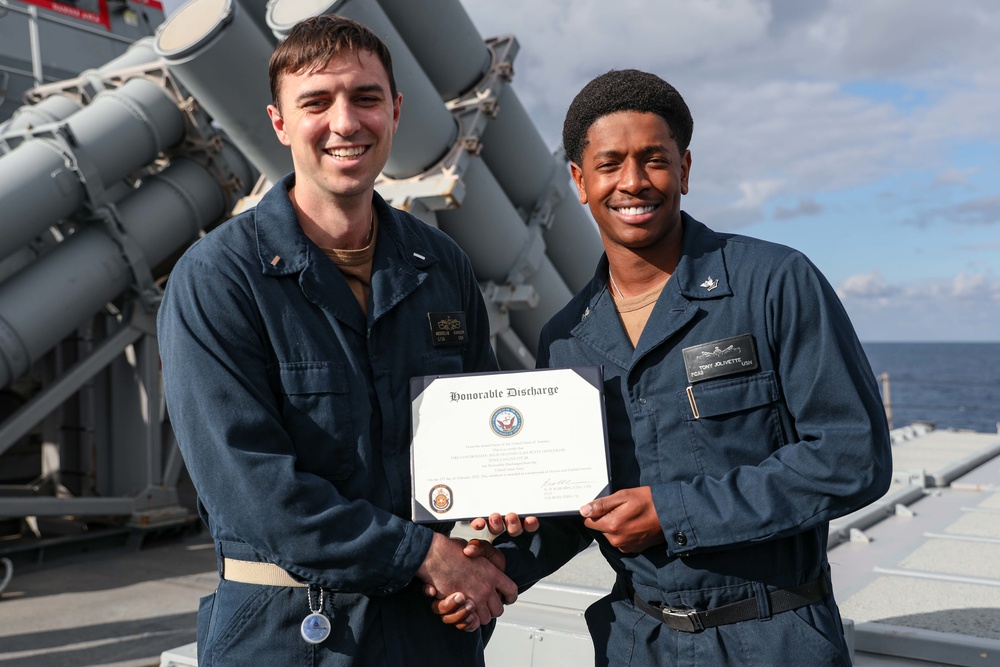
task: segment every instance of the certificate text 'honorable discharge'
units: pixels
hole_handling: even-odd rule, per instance
[[[531,396],[553,396],[557,395],[560,387],[554,386],[538,387],[518,388],[512,387],[492,389],[484,391],[468,393],[450,392],[450,398],[451,402],[474,400],[479,400]]]

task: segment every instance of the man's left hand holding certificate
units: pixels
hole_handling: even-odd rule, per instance
[[[499,513],[539,516],[577,513],[582,505],[610,492],[607,435],[603,396],[603,377],[599,367],[420,377],[411,380],[412,418],[411,472],[414,522],[458,521]]]

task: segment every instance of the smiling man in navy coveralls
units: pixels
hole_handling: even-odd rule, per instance
[[[464,558],[461,545],[443,534],[452,526],[421,527],[410,521],[409,438],[409,380],[419,375],[496,370],[486,312],[468,257],[444,234],[387,205],[372,188],[388,156],[401,109],[387,49],[368,29],[337,16],[311,18],[293,29],[271,59],[272,104],[268,109],[277,137],[291,148],[295,171],[276,184],[254,209],[237,216],[191,247],[170,275],[158,321],[167,399],[173,427],[199,497],[199,509],[217,543],[221,581],[216,593],[202,600],[198,625],[198,665],[482,665],[484,644],[479,630],[463,633],[440,623],[421,591],[420,581],[453,598],[460,593],[479,624],[488,622],[516,597],[516,586],[488,560]],[[451,337],[432,337],[431,325],[440,317],[462,321]]]
[[[532,533],[497,540],[507,557],[507,573],[524,588],[551,572],[595,539],[618,576],[612,592],[586,612],[599,665],[810,666],[851,664],[839,614],[830,586],[827,550],[828,522],[868,504],[887,490],[891,476],[889,435],[875,381],[850,322],[830,285],[804,255],[784,246],[713,231],[679,209],[690,176],[692,118],[677,90],[652,74],[631,70],[608,72],[587,85],[570,106],[562,137],[582,203],[590,206],[606,250],[593,279],[542,331],[538,360],[540,367],[603,365],[614,494],[583,506],[580,517],[524,521]],[[491,531],[522,532],[518,516],[489,517]]]

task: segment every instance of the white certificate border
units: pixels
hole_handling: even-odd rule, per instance
[[[430,511],[416,500],[413,442],[415,438],[416,425],[412,415],[412,405],[430,385],[438,379],[472,377],[505,377],[515,374],[542,374],[553,371],[571,371],[598,390],[601,397],[600,404],[601,425],[604,439],[605,468],[608,475],[608,483],[594,498],[602,497],[611,494],[611,464],[608,434],[606,405],[604,399],[604,375],[602,366],[587,366],[560,367],[489,372],[431,375],[414,377],[410,382],[410,471],[411,511],[412,521],[423,524],[440,523],[451,523],[470,520],[479,517],[471,516],[453,516],[443,517]],[[573,515],[578,511],[574,508],[563,511],[532,513],[538,517]]]

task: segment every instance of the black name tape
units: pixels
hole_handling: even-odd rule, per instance
[[[688,381],[692,383],[757,369],[759,365],[753,338],[751,334],[744,334],[685,348],[682,350]]]
[[[432,312],[427,314],[430,326],[432,345],[438,347],[463,346],[467,344],[468,336],[465,313],[461,311],[454,312]]]

